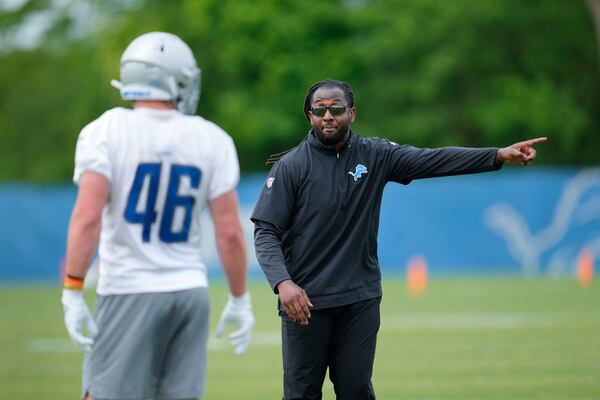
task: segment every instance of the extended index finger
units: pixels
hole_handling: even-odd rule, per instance
[[[533,145],[547,141],[549,139],[546,137],[540,137],[528,140],[520,143],[523,145],[531,146]]]

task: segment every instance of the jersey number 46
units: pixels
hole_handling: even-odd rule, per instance
[[[159,228],[158,236],[161,241],[169,243],[188,241],[191,218],[195,199],[192,195],[179,195],[179,189],[182,177],[188,177],[190,188],[198,189],[201,178],[201,170],[193,166],[183,165],[172,165],[170,169],[167,192]],[[142,223],[142,239],[145,243],[150,241],[151,229],[157,218],[156,204],[161,174],[161,163],[140,163],[137,168],[135,176],[126,205],[124,214],[125,220],[131,223]],[[183,210],[183,222],[179,231],[173,232],[173,221],[178,206]],[[142,190],[147,185],[146,203],[141,212],[138,207]],[[144,184],[148,178],[148,185]]]

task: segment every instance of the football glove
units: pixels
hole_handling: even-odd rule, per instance
[[[237,329],[229,335],[229,341],[234,348],[234,352],[237,356],[243,354],[251,341],[252,332],[252,328],[255,322],[254,316],[252,310],[250,295],[247,292],[242,295],[237,297],[230,294],[229,299],[222,312],[219,321],[216,332],[216,337],[221,337],[225,330],[227,324],[234,324]]]
[[[90,351],[94,342],[94,338],[98,332],[97,327],[83,296],[83,291],[79,290],[63,289],[61,301],[64,309],[64,317],[65,325],[71,339],[77,346],[85,351]],[[84,326],[87,328],[87,336],[84,336],[83,330]]]

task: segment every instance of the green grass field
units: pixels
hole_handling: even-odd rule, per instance
[[[373,381],[379,399],[600,399],[600,285],[582,289],[572,280],[523,279],[488,279],[433,280],[423,298],[409,298],[402,280],[385,280],[382,318]],[[78,399],[80,369],[82,356],[69,341],[63,327],[59,288],[46,286],[4,286],[0,287],[0,399]],[[211,339],[209,346],[209,361],[207,399],[281,399],[281,360],[279,344],[279,321],[275,311],[275,298],[266,284],[258,281],[251,288],[257,322],[252,345],[244,357],[235,357],[225,342]],[[212,332],[226,297],[226,289],[221,283],[211,287],[213,305]],[[335,399],[331,385],[326,379],[324,399]]]

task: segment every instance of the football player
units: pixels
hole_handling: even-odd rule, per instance
[[[206,268],[200,253],[200,213],[207,204],[214,223],[218,252],[229,284],[230,294],[217,327],[217,336],[231,323],[238,328],[229,336],[236,354],[243,354],[250,341],[254,318],[247,286],[247,253],[240,221],[236,189],[239,179],[239,163],[232,138],[217,125],[195,114],[200,93],[200,72],[190,48],[176,35],[153,31],[136,38],[126,49],[121,58],[120,81],[112,81],[124,100],[132,101],[133,109],[112,108],[86,126],[80,133],[76,147],[74,181],[78,186],[78,194],[69,226],[65,282],[62,298],[66,328],[74,343],[86,351],[83,372],[83,394],[88,399],[191,399],[203,396],[206,371],[206,354],[210,307]],[[98,248],[99,257],[96,313],[93,317],[83,297],[82,289],[87,270]]]

